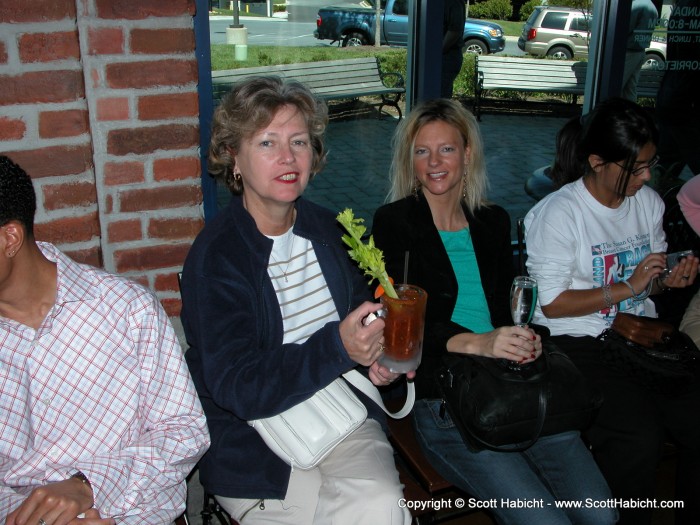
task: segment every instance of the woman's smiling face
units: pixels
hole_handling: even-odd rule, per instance
[[[435,195],[455,195],[458,200],[462,193],[462,180],[468,160],[469,148],[465,146],[461,135],[455,127],[441,120],[435,120],[424,125],[416,136],[413,151],[413,159],[415,176],[425,192]]]
[[[292,203],[303,193],[310,179],[313,154],[308,127],[303,115],[296,107],[287,105],[280,108],[267,126],[259,130],[250,137],[242,141],[239,151],[235,155],[235,171],[241,174],[246,202],[250,205],[254,203],[265,207]]]

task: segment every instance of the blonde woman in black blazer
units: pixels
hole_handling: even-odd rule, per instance
[[[501,524],[545,523],[549,525],[579,523],[595,525],[614,523],[617,514],[614,509],[599,508],[559,509],[555,500],[607,500],[611,493],[577,431],[543,437],[524,452],[473,451],[465,444],[448,414],[441,414],[435,372],[447,352],[479,355],[526,363],[538,358],[542,350],[540,337],[531,329],[513,326],[509,314],[509,291],[513,276],[509,215],[502,208],[485,202],[487,184],[481,139],[475,117],[454,100],[438,99],[418,105],[400,125],[395,136],[389,203],[377,210],[373,220],[374,243],[384,251],[388,272],[398,281],[403,280],[405,259],[408,253],[407,282],[424,288],[428,294],[423,359],[416,376],[417,401],[412,415],[416,434],[424,453],[441,475],[481,501]],[[538,502],[529,508],[514,508],[502,503],[508,500]]]

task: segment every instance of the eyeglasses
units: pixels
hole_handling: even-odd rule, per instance
[[[649,162],[648,164],[630,170],[630,174],[633,176],[638,176],[642,174],[646,170],[650,171],[659,163],[660,159],[659,155],[655,155]],[[625,169],[625,165],[615,162],[612,163],[624,169]]]

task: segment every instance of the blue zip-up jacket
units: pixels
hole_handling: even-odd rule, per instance
[[[234,498],[263,498],[284,499],[292,468],[271,452],[247,421],[272,416],[308,398],[357,364],[348,357],[339,335],[339,322],[330,322],[302,344],[283,344],[283,326],[280,308],[267,268],[273,242],[259,232],[253,219],[244,207],[240,196],[234,196],[229,204],[197,237],[185,262],[181,284],[183,304],[181,316],[189,348],[185,356],[207,417],[212,443],[199,465],[201,482],[209,493]],[[296,201],[297,216],[293,230],[295,234],[311,241],[341,320],[371,295],[366,281],[343,247],[341,239],[342,232],[332,212],[301,198]],[[370,416],[384,424],[383,411],[360,393]]]

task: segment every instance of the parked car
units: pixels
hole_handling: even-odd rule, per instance
[[[562,59],[570,59],[574,57],[587,57],[589,48],[591,13],[580,9],[547,5],[535,7],[532,13],[524,25],[522,33],[518,40],[518,47],[530,55],[545,56]],[[655,35],[652,39],[651,46],[646,50],[647,60],[644,67],[664,67],[666,56],[666,45],[665,38]]]
[[[343,46],[373,45],[375,36],[375,19],[376,15],[374,0],[363,0],[362,4],[322,7],[318,12],[316,29],[313,35],[320,40],[330,40],[334,42],[341,42]],[[502,27],[496,23],[468,18],[465,23],[463,38],[463,49],[465,53],[485,54],[500,52],[505,48],[505,39]],[[408,0],[381,0],[382,10],[380,14],[381,43],[385,45],[406,47],[409,30],[408,9]]]

